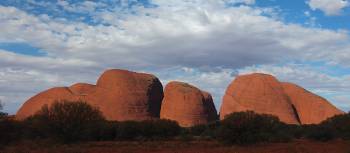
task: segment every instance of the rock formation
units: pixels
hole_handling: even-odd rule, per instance
[[[337,114],[341,114],[344,113],[331,104],[325,99],[306,90],[301,87],[291,83],[282,83],[285,93],[289,96],[290,100],[294,106],[298,114],[300,121],[301,124],[317,124],[328,118],[333,116]]]
[[[219,118],[222,119],[227,115],[234,112],[251,110],[260,113],[275,115],[283,122],[291,124],[303,124],[318,123],[330,117],[343,112],[337,109],[326,100],[293,84],[279,82],[275,77],[265,74],[256,73],[252,74],[238,76],[228,87],[224,96]]]
[[[143,120],[155,118],[159,118],[161,102],[163,97],[163,88],[158,78],[152,75],[143,73],[138,73],[124,70],[112,69],[104,72],[98,80],[96,85],[80,83],[73,85],[69,88],[65,87],[61,87],[53,88],[38,94],[26,101],[16,114],[16,119],[23,119],[32,115],[42,108],[43,105],[48,104],[49,105],[56,101],[63,100],[68,100],[72,101],[77,100],[83,100],[93,106],[98,107],[105,117],[109,120],[115,120],[119,121],[130,120]]]
[[[16,119],[22,120],[34,114],[42,108],[46,104],[50,106],[54,102],[63,100],[76,101],[80,100],[85,101],[91,105],[99,108],[107,120],[125,121],[126,120],[144,120],[156,118],[161,118],[175,120],[182,126],[186,127],[201,124],[205,124],[217,120],[218,116],[211,95],[189,84],[175,81],[168,83],[165,89],[164,100],[163,97],[163,88],[158,78],[150,74],[132,72],[124,70],[112,69],[104,72],[100,77],[95,85],[83,83],[78,83],[68,87],[56,87],[42,92],[34,96],[24,103],[18,111],[16,115]],[[252,74],[238,76],[228,87],[223,98],[220,113],[220,120],[230,113],[250,110],[260,113],[275,115],[282,121],[291,124],[316,124],[332,116],[343,113],[325,99],[310,92],[292,83],[281,83],[275,77],[265,74],[256,73]]]
[[[287,123],[293,124],[297,124],[298,122],[292,105],[289,101],[287,97],[284,93],[283,88],[277,79],[271,75],[254,73],[256,74],[238,76],[228,87],[224,96],[222,105],[220,113],[220,118],[223,119],[227,115],[233,112],[238,112],[243,111],[252,110],[258,113],[262,113],[274,115],[279,117],[283,121]]]
[[[174,81],[167,84],[164,91],[164,98],[162,104],[161,110],[160,117],[164,119],[168,119],[177,121],[180,125],[186,127],[202,124],[206,124],[217,119],[217,115],[215,107],[212,98],[210,94],[202,91],[195,87],[189,84],[175,81]]]

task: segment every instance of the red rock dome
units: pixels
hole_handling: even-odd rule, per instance
[[[97,82],[97,86],[100,88],[97,93],[93,94],[94,96],[103,95],[99,100],[104,104],[99,107],[104,113],[107,119],[120,121],[125,120],[143,120],[155,118],[159,118],[160,109],[163,96],[163,88],[161,83],[158,78],[152,75],[144,73],[139,73],[123,70],[108,70],[101,75]]]
[[[155,118],[159,118],[160,108],[163,95],[163,88],[158,78],[152,75],[143,73],[138,73],[124,70],[112,69],[104,72],[99,79],[96,86],[83,83],[78,83],[68,88],[64,87],[50,89],[35,96],[26,101],[17,113],[16,118],[19,119],[23,119],[32,115],[39,110],[40,110],[43,105],[52,103],[58,100],[83,100],[92,105],[98,107],[105,117],[109,120],[116,120],[120,121],[127,120],[143,120]]]
[[[325,99],[310,92],[292,83],[280,83],[275,77],[265,74],[256,73],[252,74],[238,76],[228,87],[224,96],[219,118],[222,119],[227,115],[234,112],[250,110],[260,113],[275,115],[283,122],[291,124],[316,124],[332,116],[343,113]]]
[[[189,84],[175,81],[174,81],[167,84],[165,88],[164,94],[164,98],[162,104],[160,117],[164,119],[168,119],[177,121],[180,126],[189,127],[195,125],[203,124],[207,124],[208,122],[215,121],[217,117],[216,112],[215,105],[214,107],[213,101],[210,94],[206,92],[203,92],[197,88]]]
[[[56,87],[42,92],[38,94],[26,101],[18,111],[16,115],[16,119],[20,119],[21,120],[33,115],[43,107],[41,106],[47,105],[49,106],[56,101],[65,100],[79,100],[79,96],[75,96],[67,87]]]
[[[264,74],[255,73],[253,74],[237,76],[235,80],[229,85],[225,93],[222,104],[220,114],[220,119],[224,119],[225,116],[231,113],[250,110],[259,113],[269,114],[277,116],[281,121],[292,124],[297,124],[299,123],[295,113],[292,105],[285,94],[282,86],[278,80],[274,77],[270,75]]]
[[[342,114],[343,112],[338,109],[330,103],[325,99],[308,91],[301,87],[297,85],[290,83],[282,83],[285,92],[289,97],[297,112],[300,120],[301,125],[302,124],[317,124],[328,118],[338,114]]]

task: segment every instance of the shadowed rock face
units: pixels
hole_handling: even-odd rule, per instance
[[[202,94],[204,98],[205,106],[208,110],[208,120],[209,122],[213,121],[218,120],[218,116],[214,103],[213,99],[210,93],[206,92],[207,91],[202,91]]]
[[[330,103],[325,99],[306,90],[301,87],[291,83],[282,83],[285,92],[289,97],[297,112],[300,120],[301,125],[302,124],[317,124],[328,118],[338,114],[342,114],[343,112],[338,109]]]
[[[186,83],[178,82],[174,81],[167,84],[165,88],[164,94],[164,98],[162,104],[160,117],[164,119],[168,119],[177,121],[180,125],[186,127],[202,124],[206,124],[217,119],[217,115],[215,107],[212,98],[210,94],[202,91],[195,87]]]
[[[152,75],[143,73],[139,73],[123,70],[112,69],[105,71],[97,81],[97,85],[93,85],[81,83],[78,83],[68,88],[64,87],[53,88],[43,92],[42,92],[26,101],[16,114],[16,119],[23,119],[32,115],[42,108],[41,107],[46,104],[49,105],[56,101],[63,100],[69,100],[74,101],[79,100],[83,100],[93,106],[98,107],[105,117],[109,120],[115,120],[119,121],[130,120],[145,120],[159,117],[161,103],[163,96],[163,88],[158,78]]]
[[[291,124],[305,124],[318,123],[330,117],[343,112],[340,111],[324,99],[303,89],[293,84],[279,82],[275,77],[265,74],[256,73],[252,74],[238,76],[228,87],[224,96],[219,118],[222,119],[227,115],[234,112],[250,110],[260,113],[275,115],[283,122]]]

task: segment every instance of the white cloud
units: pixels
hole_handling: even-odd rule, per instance
[[[92,13],[94,12],[96,8],[101,7],[107,6],[105,4],[97,2],[91,1],[85,1],[72,4],[67,1],[63,0],[60,0],[56,3],[60,6],[65,10],[69,12],[82,13]]]
[[[239,3],[243,3],[249,5],[255,4],[255,0],[223,0],[227,3],[234,4]]]
[[[41,17],[32,16],[14,8],[1,7],[0,11],[5,15],[2,16],[0,40],[7,41],[11,40],[27,42],[48,52],[49,56],[56,57],[73,57],[95,62],[104,61],[107,66],[118,64],[122,65],[155,66],[159,65],[170,66],[180,64],[187,67],[208,65],[212,66],[235,67],[248,66],[252,64],[262,64],[278,62],[285,59],[279,57],[286,55],[291,56],[285,58],[326,60],[337,63],[339,57],[329,52],[330,49],[341,54],[348,54],[347,45],[343,46],[341,42],[348,42],[348,34],[344,31],[336,31],[320,29],[308,29],[298,25],[287,25],[279,21],[261,15],[262,10],[252,8],[244,6],[229,8],[218,5],[211,6],[209,2],[205,5],[191,5],[184,7],[163,5],[158,8],[137,10],[140,15],[126,15],[122,21],[115,12],[104,12],[104,16],[110,16],[110,20],[103,21],[115,26],[106,26],[100,25],[92,26],[84,23],[70,22],[64,22],[47,19],[47,16]],[[350,65],[348,61],[342,59],[343,64]],[[150,14],[150,16],[141,15],[146,13]],[[169,59],[164,57],[174,57]],[[17,31],[21,31],[20,35]]]
[[[329,98],[332,102],[333,101],[336,106],[343,109],[346,112],[350,112],[350,97],[347,93],[343,93],[343,94],[336,95]]]
[[[318,9],[322,11],[327,15],[339,15],[341,13],[342,9],[349,6],[349,4],[348,0],[311,0],[307,2],[307,3],[313,11]]]

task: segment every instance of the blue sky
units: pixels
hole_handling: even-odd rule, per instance
[[[0,5],[0,80],[0,99],[5,105],[5,111],[15,113],[19,106],[27,99],[38,92],[54,86],[68,86],[75,82],[84,82],[93,83],[102,71],[109,68],[123,68],[138,71],[143,71],[156,74],[164,84],[171,80],[179,80],[191,83],[213,94],[217,108],[220,107],[222,96],[228,84],[239,74],[258,72],[273,74],[282,81],[294,82],[313,92],[325,97],[344,111],[350,111],[350,42],[349,38],[350,22],[350,2],[346,0],[295,0],[291,1],[283,0],[190,0],[168,1],[163,0],[141,1],[134,0],[108,1],[53,0],[49,1],[41,0],[1,0]]]
[[[320,28],[335,29],[335,30],[340,29],[349,29],[350,27],[350,23],[345,21],[350,20],[350,8],[346,7],[346,8],[340,10],[340,15],[326,15],[323,11],[319,9],[315,10],[312,10],[308,4],[308,1],[302,0],[295,0],[291,1],[283,0],[257,0],[256,2],[256,6],[261,7],[274,7],[279,9],[282,11],[282,15],[285,21],[285,22],[292,23],[298,23],[307,26],[315,26]],[[315,25],[310,25],[308,24],[310,21],[313,16],[315,19]],[[310,15],[306,15],[307,11]]]

